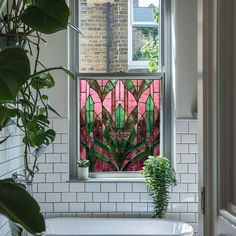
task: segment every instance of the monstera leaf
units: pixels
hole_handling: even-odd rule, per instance
[[[10,220],[20,225],[30,233],[34,235],[42,233],[45,229],[45,223],[43,215],[40,213],[40,209],[38,204],[34,198],[20,185],[12,182],[8,180],[0,180],[0,213],[7,217]]]
[[[69,10],[67,5],[66,4],[65,0],[34,0],[32,5],[31,5],[24,11],[20,17],[21,21],[33,29],[46,34],[51,34],[61,30],[66,29],[68,24]]]
[[[25,50],[19,47],[8,47],[10,48],[3,49],[0,53],[0,103],[9,102],[14,102],[17,94],[19,91],[22,85],[28,80],[30,73],[30,63]]]

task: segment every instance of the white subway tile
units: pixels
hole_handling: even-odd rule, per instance
[[[197,140],[195,139],[197,139],[195,134],[182,134],[182,143],[191,144],[195,144]]]
[[[182,154],[176,154],[176,164],[182,163],[181,162],[181,157],[180,159],[181,155]]]
[[[84,210],[85,207],[85,204],[83,203],[69,203],[69,211],[72,212],[84,212],[85,208]]]
[[[135,213],[131,212],[127,213],[125,212],[124,214],[124,218],[139,218],[140,216],[140,214],[139,213]]]
[[[176,153],[188,153],[189,151],[189,145],[187,144],[176,144]]]
[[[145,183],[133,183],[133,192],[147,192],[147,184]]]
[[[152,196],[148,193],[140,193],[140,198],[141,202],[152,202],[153,201]]]
[[[124,193],[109,193],[109,202],[123,202],[124,200]]]
[[[84,183],[70,183],[70,192],[84,192]]]
[[[61,213],[57,213],[49,212],[51,213],[46,213],[45,217],[48,218],[57,218],[61,217]]]
[[[54,172],[68,172],[69,171],[69,167],[67,163],[66,164],[62,163],[64,164],[59,163],[58,164],[54,164]]]
[[[140,197],[139,193],[125,193],[125,202],[139,202],[140,201]]]
[[[196,159],[195,154],[181,154],[181,163],[195,163],[196,161]]]
[[[131,203],[117,203],[117,212],[131,212]]]
[[[85,186],[85,191],[88,192],[100,192],[100,183],[86,183]]]
[[[192,192],[197,193],[198,191],[198,184],[188,184],[188,192]]]
[[[61,180],[61,175],[58,173],[47,173],[46,176],[46,182],[60,182]]]
[[[49,173],[53,172],[53,165],[52,164],[48,164],[40,163],[38,164],[39,172],[42,173]]]
[[[69,190],[69,184],[67,183],[54,183],[54,192],[68,192]]]
[[[62,193],[62,202],[76,202],[76,193]]]
[[[165,218],[171,220],[179,221],[180,219],[179,213],[166,213]]]
[[[67,203],[54,203],[54,212],[68,212],[69,208],[69,204]]]
[[[93,218],[108,218],[108,213],[93,213]]]
[[[61,217],[72,218],[76,218],[77,213],[76,215],[76,213],[64,212],[66,213],[61,213]]]
[[[187,173],[188,171],[188,165],[186,164],[176,164],[176,173]]]
[[[132,211],[137,212],[147,212],[148,209],[147,204],[148,203],[132,203]]]
[[[197,133],[198,131],[198,121],[196,120],[192,120],[194,121],[189,121],[189,133]]]
[[[189,153],[193,153],[197,154],[198,152],[198,145],[196,144],[189,144]]]
[[[45,159],[47,163],[60,163],[61,161],[61,155],[60,154],[56,154],[52,153],[50,154],[46,154],[46,155]]]
[[[77,202],[92,202],[92,193],[77,193]]]
[[[59,193],[46,193],[46,202],[61,202],[61,194]]]
[[[34,199],[38,202],[45,202],[45,193],[33,193],[33,195]]]
[[[108,213],[110,219],[111,218],[123,218],[123,213]]]
[[[34,182],[41,183],[45,183],[46,181],[46,179],[45,174],[37,173],[34,177]]]
[[[68,151],[68,144],[53,144],[53,147],[54,153],[67,153]]]
[[[64,163],[69,163],[69,157],[68,153],[62,153],[61,156],[61,162]]]
[[[187,212],[187,204],[185,203],[172,203],[172,212]]]
[[[101,192],[110,192],[108,193],[112,192],[116,192],[116,183],[101,183]]]
[[[130,183],[117,183],[117,192],[132,192],[132,184]]]
[[[53,184],[51,183],[38,183],[38,192],[53,192]]]
[[[188,188],[187,184],[178,183],[177,185],[172,188],[172,192],[176,192],[174,193],[181,192],[187,192],[187,188]]]
[[[179,133],[188,133],[189,129],[188,131],[188,121],[177,120],[176,123],[176,132]]]
[[[188,212],[198,212],[198,203],[188,203]]]
[[[176,143],[181,143],[182,139],[181,138],[181,134],[176,134]]]
[[[53,212],[53,203],[39,203],[41,211],[44,213],[51,212]]]
[[[188,166],[189,170],[189,173],[198,173],[198,164],[189,164]]]
[[[55,138],[53,142],[54,143],[61,143],[61,134],[56,134]]]
[[[169,201],[170,203],[174,203],[179,202],[179,193],[170,193],[169,196]]]
[[[195,194],[193,193],[180,193],[180,202],[195,202]]]
[[[114,203],[101,203],[101,212],[116,212],[116,204]]]
[[[148,212],[152,212],[153,214],[154,210],[154,204],[152,203],[148,203]]]
[[[184,222],[189,222],[187,223],[195,222],[195,213],[180,213],[180,220]]]
[[[195,174],[181,174],[181,182],[184,183],[194,183],[196,181],[195,178]]]
[[[93,193],[93,202],[108,202],[108,193]]]
[[[69,181],[69,172],[65,173],[61,173],[61,182],[65,182]]]
[[[100,212],[101,211],[100,207],[100,203],[85,203],[85,212]]]

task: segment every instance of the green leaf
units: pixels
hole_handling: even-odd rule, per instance
[[[72,79],[76,79],[76,75],[71,71],[64,67],[61,67],[61,71],[62,70]]]
[[[0,213],[2,214],[12,221],[20,225],[24,228],[30,233],[34,235],[41,233],[45,230],[45,224],[43,215],[40,213],[40,209],[38,204],[30,194],[20,186],[17,184],[12,183],[8,181],[0,180]]]
[[[15,109],[11,109],[7,107],[0,105],[0,132],[5,125],[10,119],[11,117],[15,117],[16,115],[17,110]]]
[[[0,53],[0,103],[9,102],[13,102],[16,100],[16,96],[24,83],[28,80],[30,73],[30,63],[28,58],[24,49],[17,47],[8,47],[10,48],[3,49]]]
[[[40,76],[33,78],[32,81],[31,85],[34,89],[38,90],[47,88],[49,89],[55,86],[55,82],[51,74],[49,73],[44,73],[40,74]]]
[[[33,29],[46,34],[51,34],[61,30],[63,30],[67,28],[69,13],[69,9],[67,5],[66,4],[65,0],[35,0],[32,5],[30,5],[20,16],[20,20],[21,18],[22,22],[29,26]]]

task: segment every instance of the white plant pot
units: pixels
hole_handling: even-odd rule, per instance
[[[88,179],[89,177],[88,178],[89,168],[87,167],[79,167],[78,165],[77,170],[77,175],[78,179]]]

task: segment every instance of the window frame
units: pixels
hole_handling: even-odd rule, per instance
[[[175,83],[172,79],[172,74],[171,70],[172,66],[171,35],[171,0],[160,0],[160,4],[162,4],[161,11],[161,19],[163,19],[160,23],[160,27],[162,27],[162,32],[160,40],[161,41],[160,56],[160,61],[161,61],[159,74],[162,73],[163,77],[162,86],[164,87],[162,93],[162,102],[166,105],[162,107],[161,118],[162,123],[161,126],[163,130],[162,135],[161,135],[163,155],[168,156],[174,165],[175,144],[175,122],[174,103],[175,105],[174,96],[174,87]],[[78,93],[77,88],[78,84],[78,80],[68,80],[68,105],[69,127],[69,179],[73,181],[77,178],[76,172],[77,170],[77,158],[79,154],[78,145],[79,144],[77,131],[79,127],[78,120],[78,101],[77,103]],[[80,71],[80,56],[79,52],[80,36],[76,32],[69,28],[67,40],[68,62],[68,68],[76,74]],[[142,176],[136,172],[136,175],[128,176],[123,171],[120,176],[113,172],[110,176],[106,175],[100,176],[94,176],[90,175],[90,181],[111,181],[139,181]],[[79,26],[79,0],[69,0],[70,9],[73,9],[71,21],[74,25]],[[142,69],[139,66],[138,69]]]
[[[95,80],[98,79],[106,79],[111,78],[109,79],[125,80],[132,79],[143,80],[147,79],[156,80],[161,80],[161,84],[160,93],[161,96],[160,101],[160,150],[160,155],[163,155],[163,140],[162,140],[164,136],[163,133],[163,122],[162,117],[163,119],[162,113],[163,103],[162,105],[163,97],[163,93],[165,84],[164,83],[164,77],[165,77],[164,73],[132,73],[128,72],[126,73],[120,72],[122,73],[78,73],[76,74],[77,80],[77,84],[78,98],[79,98],[80,90],[80,78],[83,79]],[[142,177],[139,171],[131,171],[117,172],[113,171],[111,172],[89,172],[89,177],[92,178],[142,178]],[[80,121],[78,117],[77,122],[77,139],[78,151],[80,148]],[[77,110],[78,116],[79,118],[80,107],[80,100],[78,99],[77,106]]]
[[[132,35],[133,31],[133,26],[138,27],[153,27],[157,24],[153,23],[137,22],[133,22],[133,0],[128,0],[128,70],[139,69],[148,69],[148,61],[134,61],[133,58],[133,39]],[[161,65],[161,47],[163,46],[160,46],[160,49],[159,54],[160,54],[159,59],[159,65]],[[161,25],[161,16],[160,18],[160,25],[159,23],[160,30],[158,31],[162,32]],[[161,2],[163,1],[159,0],[160,8],[161,10],[162,6]],[[157,72],[161,72],[161,67],[160,70]],[[160,45],[161,45],[161,40],[160,41]]]

